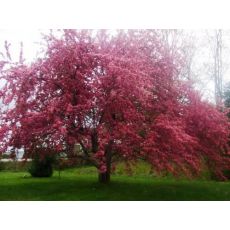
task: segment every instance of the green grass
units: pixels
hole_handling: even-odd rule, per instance
[[[87,201],[94,200],[98,201],[109,200],[124,200],[128,201],[151,200],[230,200],[230,182],[220,182],[200,180],[178,180],[171,178],[159,178],[148,175],[143,175],[143,173],[146,169],[140,170],[138,175],[136,174],[129,176],[121,173],[121,171],[112,176],[111,184],[105,185],[97,183],[97,173],[95,169],[91,167],[86,167],[79,169],[72,169],[64,170],[61,174],[61,178],[58,177],[58,172],[55,172],[53,178],[31,178],[26,172],[14,172],[0,171],[0,200],[10,200],[14,201],[19,200],[38,200],[43,201],[50,200],[82,200]],[[141,166],[140,168],[145,168]]]

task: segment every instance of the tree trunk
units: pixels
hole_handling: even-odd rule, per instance
[[[98,151],[98,135],[96,131],[97,130],[94,130],[91,135],[92,148],[92,152],[95,153]]]
[[[106,172],[100,173],[99,174],[98,179],[100,183],[102,183],[106,184],[110,182],[111,167],[112,155],[112,147],[113,141],[111,140],[106,147],[105,151],[106,165]]]
[[[110,181],[110,172],[107,171],[103,173],[99,173],[98,178],[99,182],[105,184],[109,183]]]

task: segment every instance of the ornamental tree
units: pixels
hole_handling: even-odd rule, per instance
[[[228,123],[223,114],[207,103],[202,101],[199,95],[192,89],[192,85],[179,79],[180,68],[183,64],[183,60],[177,55],[172,56],[154,31],[117,31],[116,35],[112,36],[105,30],[98,31],[96,35],[89,31],[64,30],[61,36],[49,35],[45,37],[46,45],[46,51],[43,58],[38,59],[30,65],[22,62],[10,64],[2,62],[1,78],[6,82],[0,93],[3,105],[0,112],[1,125],[0,136],[2,152],[9,147],[25,149],[26,157],[30,157],[39,153],[41,157],[45,155],[64,151],[69,155],[73,154],[75,144],[80,144],[83,154],[78,156],[88,161],[99,169],[99,182],[109,182],[114,157],[124,160],[129,163],[141,158],[151,163],[155,170],[161,172],[166,170],[176,174],[182,172],[190,175],[199,173],[201,167],[204,162],[211,164],[217,174],[221,177],[221,168],[230,166],[227,156]]]

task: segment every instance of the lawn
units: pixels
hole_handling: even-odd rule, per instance
[[[62,171],[60,179],[56,170],[52,178],[31,178],[27,172],[18,172],[0,171],[0,200],[11,200],[13,201],[20,200],[24,201],[29,200],[51,201],[56,200],[68,200],[72,201],[76,200],[89,201],[105,201],[109,200],[114,201],[118,200],[131,201],[150,201],[159,200],[163,201],[178,200],[230,200],[230,182],[219,182],[204,180],[181,180],[170,178],[162,178],[151,176],[143,175],[140,173],[132,176],[115,174],[117,175],[112,175],[112,181],[109,185],[97,184],[97,174],[94,168],[89,167],[70,169]]]

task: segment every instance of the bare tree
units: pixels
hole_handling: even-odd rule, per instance
[[[223,89],[222,84],[223,80],[222,65],[222,30],[215,30],[215,38],[214,36],[215,41],[214,58],[214,75],[215,93],[215,99],[216,105],[221,105],[222,103],[222,99]]]
[[[180,74],[182,79],[183,78],[190,80],[194,80],[195,76],[195,72],[193,71],[193,67],[194,57],[196,50],[195,37],[193,32],[191,31],[186,30],[170,29],[166,29],[164,30],[159,30],[157,31],[160,36],[170,52],[170,54],[174,56],[174,55],[178,54],[181,55],[182,59],[183,59],[183,63]]]

